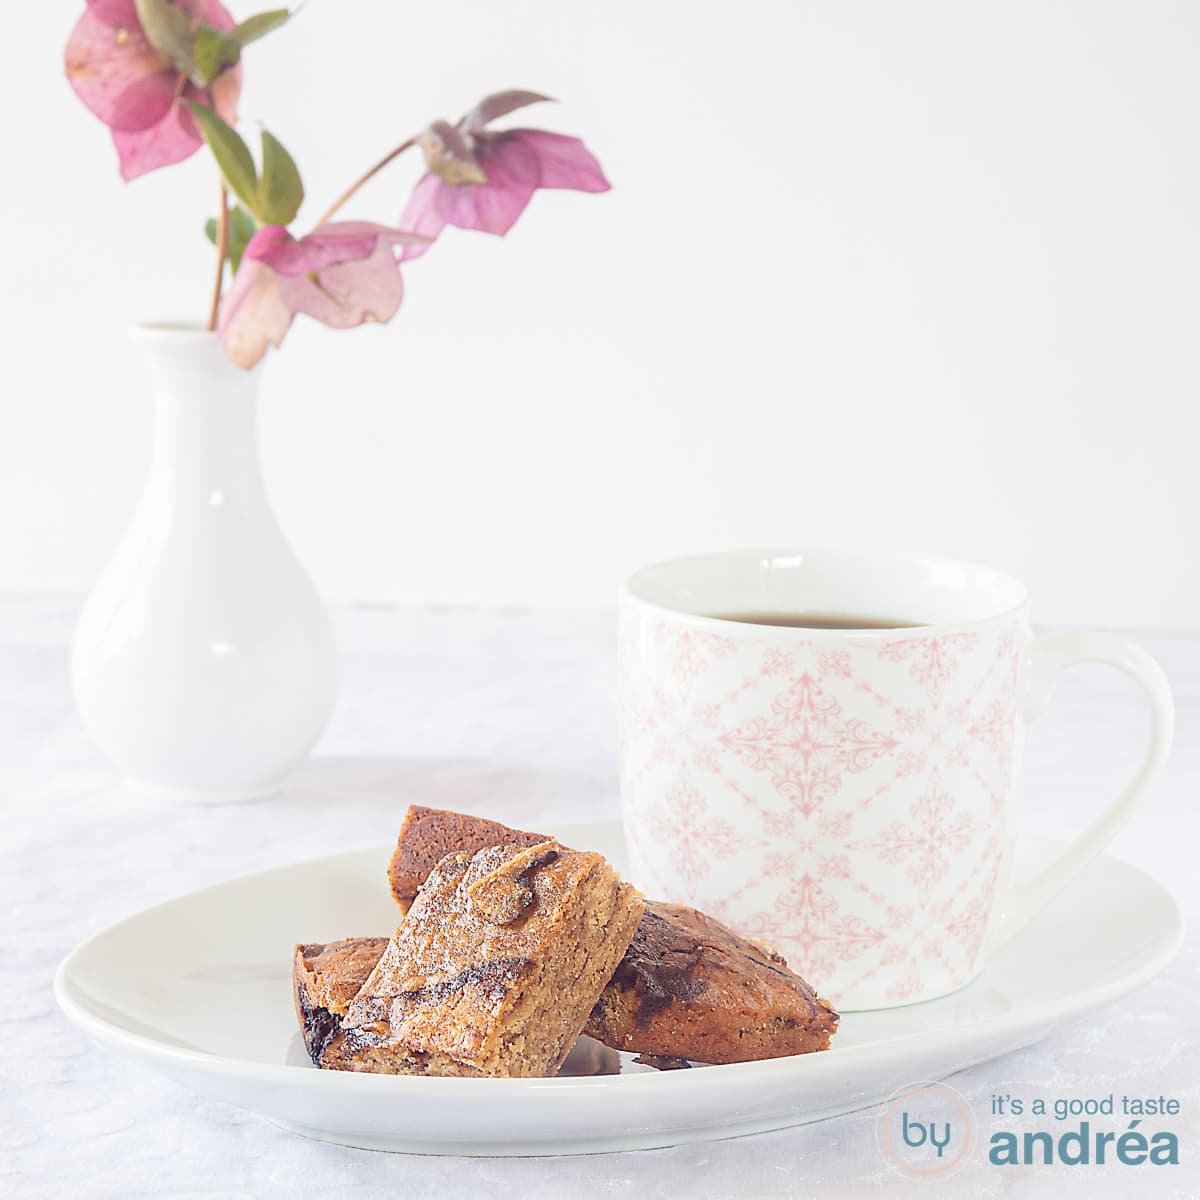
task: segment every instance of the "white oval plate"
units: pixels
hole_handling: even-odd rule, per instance
[[[826,1118],[878,1102],[907,1083],[937,1078],[1038,1040],[1060,1021],[1111,1002],[1154,977],[1174,955],[1182,938],[1182,919],[1172,896],[1142,871],[1107,856],[1095,861],[1033,924],[1001,951],[983,976],[953,996],[903,1009],[845,1014],[831,1051],[806,1056],[661,1073],[638,1067],[624,1055],[620,1075],[503,1080],[402,1077],[318,1071],[307,1062],[297,1032],[289,980],[293,944],[390,932],[397,919],[384,876],[391,846],[346,853],[237,878],[150,908],[84,941],[59,966],[55,994],[66,1015],[99,1042],[158,1070],[198,1093],[264,1114],[286,1128],[311,1137],[370,1149],[456,1155],[570,1154],[648,1148],[770,1130]],[[600,850],[621,865],[620,826],[607,823],[559,828],[566,843]],[[1029,838],[1019,858],[1042,860],[1053,844]]]

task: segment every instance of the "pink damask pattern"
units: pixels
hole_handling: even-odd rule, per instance
[[[953,677],[959,662],[956,651],[975,649],[979,636],[970,632],[937,637],[910,638],[882,643],[879,648],[880,656],[893,661],[910,661],[910,676],[922,685],[935,705],[940,703],[947,683]]]
[[[736,645],[733,639],[687,627],[663,626],[660,635],[665,639],[668,653],[677,686],[686,692],[708,669],[714,659],[724,658],[732,653]]]
[[[729,637],[666,622],[665,628],[640,628],[623,646],[622,788],[634,857],[634,882],[707,910],[746,934],[766,938],[832,999],[911,1000],[959,986],[973,975],[991,916],[1003,850],[1018,718],[1016,696],[1020,637],[1015,626],[934,636],[920,632],[887,638],[819,637],[781,641],[748,628]]]
[[[972,737],[994,754],[1003,757],[1011,753],[1015,721],[1015,695],[1010,695],[993,701],[969,726],[968,731]]]
[[[888,936],[881,930],[870,926],[859,916],[840,913],[838,900],[824,888],[819,878],[804,872],[775,902],[776,919],[772,924],[773,931],[785,930],[789,944],[800,948],[800,957],[806,971],[817,978],[832,973],[836,964],[859,959],[869,948],[880,945]]]
[[[943,785],[940,773],[934,770],[927,789],[911,806],[907,820],[890,824],[879,835],[862,845],[875,851],[881,862],[892,864],[904,863],[908,877],[924,900],[928,897],[936,884],[945,879],[949,871],[951,855],[967,850],[979,823],[966,812],[956,807],[954,796]]]
[[[690,884],[708,874],[711,862],[731,854],[742,842],[730,821],[708,815],[708,804],[698,792],[685,781],[680,781],[665,794],[663,805],[651,817],[649,828],[652,836],[673,847],[673,859],[677,872]]]
[[[824,691],[811,675],[805,673],[786,691],[775,697],[768,716],[753,717],[717,738],[722,746],[737,753],[747,767],[767,773],[774,789],[804,815],[809,817],[827,799],[840,791],[844,774],[862,772],[898,745],[893,736],[877,731],[861,719],[843,716],[839,702]]]

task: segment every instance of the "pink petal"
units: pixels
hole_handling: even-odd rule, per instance
[[[488,179],[486,184],[444,185],[434,194],[434,201],[439,215],[445,222],[461,228],[478,230],[502,236],[510,229],[532,198],[540,177],[540,162],[536,151],[520,142],[497,139],[489,143],[482,143],[481,162]]]
[[[368,321],[385,322],[395,315],[403,297],[403,285],[393,246],[412,242],[414,234],[366,222],[341,222],[324,226],[314,233],[296,241],[282,226],[268,226],[258,230],[248,245],[235,281],[222,303],[220,325],[229,356],[241,366],[252,366],[262,358],[268,345],[279,346],[295,313],[304,313],[334,328],[348,328]]]
[[[504,140],[494,153],[498,155],[514,144],[523,146],[536,152],[540,168],[538,186],[543,188],[568,189],[596,193],[610,190],[611,186],[597,160],[578,138],[535,129],[517,129],[504,132]],[[485,160],[484,169],[489,169]]]
[[[242,68],[240,64],[232,69],[222,73],[210,86],[217,113],[231,126],[237,123],[237,109],[242,79]],[[199,143],[203,140],[193,115],[187,106],[181,104],[178,108],[179,121],[183,128]],[[206,90],[188,82],[184,87],[180,98],[209,108],[209,97]]]
[[[498,179],[489,173],[489,183],[485,185],[466,185],[459,187],[445,186],[437,196],[437,208],[447,222],[461,228],[478,230],[501,236],[507,233],[529,203],[536,189],[535,185]]]
[[[135,0],[87,0],[89,12],[109,26],[115,28],[140,29],[140,23],[136,10]]]
[[[251,261],[264,263],[278,273],[293,273],[288,270],[289,262],[298,252],[299,244],[293,239],[284,226],[274,224],[261,227],[252,236],[243,251],[243,261]],[[304,265],[300,265],[299,274],[307,269]]]
[[[541,159],[536,148],[510,136],[507,132],[498,134],[484,134],[478,143],[480,160],[488,176],[488,185],[519,186],[537,188],[541,183]]]
[[[390,244],[413,241],[413,236],[402,231],[369,222],[333,222],[296,241],[282,226],[267,226],[257,231],[248,244],[244,253],[246,258],[264,262],[283,276],[294,277],[310,274],[337,265],[367,258],[374,252],[381,239]]]
[[[281,277],[261,263],[243,260],[232,285],[222,300],[218,327],[229,357],[239,366],[248,369],[259,363],[269,345],[279,348],[293,320],[293,309],[286,303],[281,290]]]
[[[190,110],[184,104],[176,102],[159,123],[144,131],[130,132],[113,130],[113,139],[119,155],[122,177],[128,181],[155,169],[182,161],[199,149],[203,143]],[[240,66],[219,77],[212,85],[218,112],[229,122],[236,120],[236,103],[240,94],[241,70]],[[188,83],[182,97],[200,103],[208,103],[202,90]]]
[[[375,250],[368,258],[336,265],[321,271],[315,282],[307,276],[281,279],[280,290],[285,303],[295,312],[302,312],[334,328],[348,328],[368,321],[383,323],[389,321],[399,308],[403,295],[403,283],[393,249],[386,239],[380,238]]]
[[[434,238],[448,224],[503,236],[509,231],[538,188],[565,188],[596,193],[610,189],[599,164],[579,139],[543,131],[522,129],[479,137],[478,145],[479,159],[489,181],[485,184],[451,185],[429,173],[418,182],[400,221],[405,227]],[[424,246],[405,251],[404,258],[410,260],[424,252]]]
[[[406,249],[401,259],[408,257],[410,251],[423,252],[433,240],[432,236],[407,228],[397,228],[364,221],[344,221],[323,225],[302,240],[307,243],[312,241],[323,245],[336,238],[346,244],[357,244],[358,239],[368,234],[385,242],[390,246],[402,246]],[[347,256],[343,256],[342,261],[354,261]]]
[[[314,234],[297,241],[280,226],[266,226],[255,233],[246,247],[243,258],[262,261],[283,276],[290,277],[302,276],[342,262],[364,259],[374,252],[379,237],[372,233],[363,233],[356,236],[344,237]]]
[[[393,245],[408,244],[423,244],[429,240],[426,236],[407,228],[400,228],[364,221],[344,221],[329,223],[318,227],[310,237],[322,238],[332,236],[343,238],[353,238],[369,232]]]
[[[447,185],[435,175],[427,174],[418,181],[403,212],[400,223],[405,228],[433,240],[440,234],[447,222],[439,210],[437,200],[439,190]],[[406,261],[420,257],[428,248],[428,242],[407,246],[401,257]]]
[[[164,118],[173,101],[177,74],[166,60],[149,46],[136,23],[131,29],[113,28],[88,8],[76,25],[66,47],[65,66],[68,80],[80,99],[99,119],[112,128],[130,131],[145,130]]]
[[[183,161],[198,149],[202,143],[194,134],[190,114],[175,104],[163,120],[147,130],[133,132],[113,131],[113,139],[119,158],[122,177],[128,181],[161,167]]]
[[[128,180],[186,158],[203,144],[190,112],[178,102],[180,76],[163,57],[151,48],[142,33],[133,0],[92,0],[77,24],[67,45],[65,61],[68,80],[87,107],[112,129],[124,179]],[[241,66],[223,73],[211,86],[216,109],[230,123],[234,122],[241,84]],[[217,28],[228,29],[234,25],[232,17],[217,0],[181,0],[189,12]],[[204,91],[188,83],[181,97],[206,103]]]
[[[173,70],[165,70],[144,77],[132,83],[112,97],[109,115],[101,118],[113,131],[138,132],[150,128],[166,118],[177,97],[176,91],[178,76]]]
[[[242,67],[240,63],[235,67],[222,73],[211,85],[216,111],[228,124],[236,124],[238,103],[242,84]],[[206,103],[203,93],[196,89],[197,95],[193,97],[189,86],[188,95],[201,103]]]

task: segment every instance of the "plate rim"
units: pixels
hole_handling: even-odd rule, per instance
[[[247,871],[152,904],[111,923],[80,941],[61,961],[54,975],[53,994],[60,1009],[71,1022],[98,1042],[127,1052],[140,1060],[182,1064],[202,1074],[338,1090],[376,1087],[459,1090],[486,1082],[493,1096],[509,1091],[590,1089],[718,1086],[733,1073],[743,1085],[758,1075],[764,1084],[797,1071],[800,1060],[848,1062],[868,1055],[882,1061],[890,1054],[923,1049],[923,1043],[943,1043],[947,1031],[938,1029],[919,1031],[840,1049],[835,1041],[833,1058],[824,1053],[724,1064],[710,1064],[695,1072],[641,1072],[608,1076],[478,1079],[450,1077],[377,1075],[369,1073],[313,1070],[302,1064],[260,1062],[171,1045],[159,1039],[127,1030],[98,1014],[76,990],[69,977],[74,965],[96,942],[133,923],[172,906],[240,882],[279,872],[369,853],[388,854],[391,843],[375,843]],[[1143,868],[1107,853],[1093,861],[1106,861],[1132,872],[1158,893],[1170,917],[1170,930],[1165,925],[1156,950],[1136,971],[1123,974],[1105,984],[1036,1004],[981,1017],[953,1027],[954,1037],[969,1040],[988,1028],[1005,1029],[1014,1022],[1019,1029],[1042,1029],[1067,1016],[1084,1013],[1132,991],[1158,975],[1177,955],[1186,934],[1186,922],[1177,900],[1165,885]],[[1058,841],[1043,835],[1029,834],[1019,840]],[[1027,928],[1036,928],[1037,916]]]

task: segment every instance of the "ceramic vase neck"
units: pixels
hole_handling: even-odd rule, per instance
[[[141,326],[132,331],[151,373],[155,404],[156,428],[150,486],[167,485],[175,492],[199,494],[207,498],[259,498],[263,494],[257,442],[257,395],[260,370],[245,371],[229,361],[218,335],[197,329]]]

